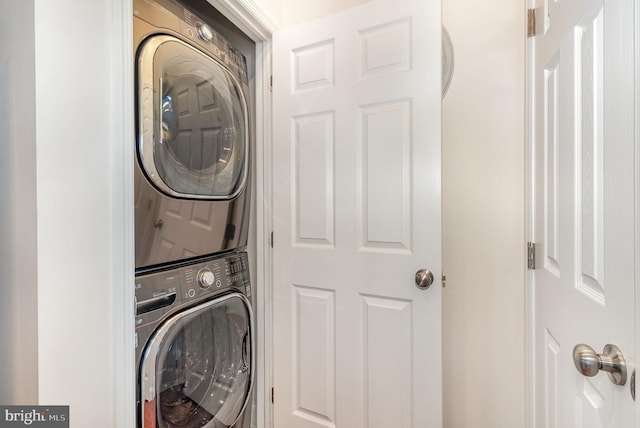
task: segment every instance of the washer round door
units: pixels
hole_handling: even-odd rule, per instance
[[[144,352],[140,370],[140,416],[141,428],[208,427],[222,428],[232,426],[238,419],[247,404],[251,388],[253,368],[252,341],[252,314],[247,299],[238,293],[212,300],[179,313],[168,319],[151,338]]]
[[[239,82],[220,62],[176,38],[165,34],[148,38],[141,46],[138,55],[138,154],[141,165],[148,179],[161,191],[170,196],[197,199],[225,200],[235,197],[245,185],[248,166],[248,146],[249,142],[247,105]]]

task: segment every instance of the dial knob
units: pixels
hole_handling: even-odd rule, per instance
[[[200,270],[197,277],[200,287],[206,289],[210,287],[214,284],[215,280],[215,275],[209,269],[205,268],[205,269]]]
[[[204,24],[200,24],[197,28],[197,33],[200,39],[201,39],[206,42],[211,42],[213,38],[213,34],[210,28]]]

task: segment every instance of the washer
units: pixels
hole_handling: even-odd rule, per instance
[[[133,34],[136,57],[136,143],[137,161],[135,167],[135,264],[137,273],[186,260],[191,260],[217,253],[244,248],[247,242],[249,213],[250,125],[248,99],[249,90],[245,57],[235,49],[213,28],[178,2],[171,0],[134,0]]]
[[[252,310],[252,292],[249,277],[247,254],[243,252],[220,256],[208,260],[136,277],[136,303],[137,307],[136,326],[136,359],[138,363],[137,414],[137,428],[207,427],[212,428],[250,428],[255,417],[255,394],[252,390],[255,364],[254,325]]]

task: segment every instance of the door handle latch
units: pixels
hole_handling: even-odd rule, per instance
[[[616,385],[625,385],[627,378],[627,372],[625,359],[620,349],[616,345],[608,344],[604,347],[603,354],[598,354],[590,346],[583,344],[579,344],[574,347],[573,354],[574,363],[578,371],[585,376],[592,377],[596,375],[600,371],[606,371],[612,383]]]

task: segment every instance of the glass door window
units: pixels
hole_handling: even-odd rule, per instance
[[[162,191],[170,195],[202,199],[228,199],[238,194],[245,184],[248,162],[248,123],[246,103],[239,84],[229,71],[214,59],[176,38],[164,35],[151,38],[143,44],[138,58],[139,111],[139,156],[147,177]]]
[[[196,307],[177,315],[166,322],[151,340],[143,360],[141,384],[144,428],[205,427],[221,428],[230,426],[237,420],[245,406],[250,391],[252,375],[250,326],[251,316],[247,300],[238,295],[232,295]]]

